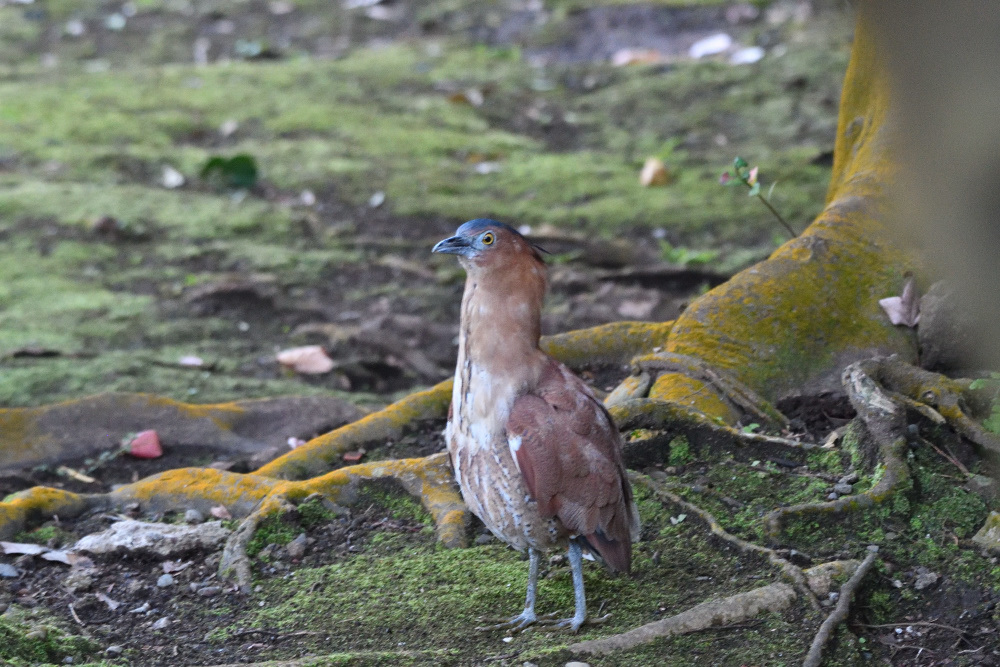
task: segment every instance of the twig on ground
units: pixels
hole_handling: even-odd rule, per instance
[[[76,612],[72,603],[68,604],[68,608],[73,618],[81,627],[86,625],[80,618]]]
[[[874,563],[878,552],[878,547],[873,545],[868,547],[868,554],[848,581],[841,587],[838,600],[834,610],[824,621],[817,632],[802,667],[819,667],[822,659],[822,651],[830,639],[834,630],[847,616],[850,610],[851,598]]]

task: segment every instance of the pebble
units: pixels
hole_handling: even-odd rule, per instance
[[[839,497],[837,493],[833,492],[827,496],[827,500],[834,501],[838,499]]]
[[[492,534],[482,533],[476,537],[474,541],[476,545],[482,545],[489,544],[495,541],[496,539]]]
[[[157,586],[163,588],[167,587],[172,586],[175,582],[174,578],[169,574],[162,574],[157,580]]]
[[[564,667],[590,667],[589,663],[582,662],[576,661],[572,661],[566,663]]]
[[[206,586],[198,589],[197,594],[204,597],[213,597],[219,594],[223,589],[219,586]]]
[[[90,589],[93,584],[93,578],[88,571],[73,568],[63,580],[62,584],[70,593],[76,593]]]
[[[0,563],[0,577],[15,578],[19,576],[19,572],[16,567],[7,563]]]
[[[185,513],[184,518],[184,522],[191,524],[198,524],[204,522],[205,518],[203,513],[196,509],[188,509]]]
[[[105,649],[105,653],[110,657],[115,657],[120,655],[124,652],[124,648],[119,645],[110,645]]]
[[[170,623],[169,617],[163,617],[158,620],[152,624],[151,629],[154,630],[160,630],[164,629],[168,627]]]
[[[852,472],[839,479],[838,483],[845,484],[852,484],[856,483],[859,479],[859,475],[855,472]]]
[[[837,483],[833,488],[835,493],[842,495],[849,495],[853,492],[853,488],[851,484],[845,483]]]

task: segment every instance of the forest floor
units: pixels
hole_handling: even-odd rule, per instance
[[[850,50],[852,15],[840,2],[702,3],[459,2],[367,3],[51,0],[0,6],[0,406],[37,406],[109,391],[146,392],[195,403],[287,395],[337,397],[349,409],[370,410],[451,375],[463,273],[450,257],[430,256],[429,248],[468,218],[491,217],[525,228],[552,254],[543,332],[553,333],[619,320],[672,320],[688,300],[773,251],[786,237],[767,210],[740,190],[720,187],[719,175],[740,155],[757,166],[776,206],[799,231],[821,210],[830,170],[840,86]],[[480,619],[520,611],[528,563],[480,531],[470,549],[442,550],[427,512],[396,487],[373,484],[352,508],[299,507],[299,514],[264,526],[253,544],[255,590],[243,596],[214,579],[219,552],[199,549],[168,559],[132,554],[95,558],[83,569],[27,555],[0,557],[17,575],[0,583],[0,660],[14,664],[77,663],[201,665],[296,660],[295,664],[565,664],[572,638],[561,634],[479,632]],[[867,544],[879,543],[881,562],[830,649],[830,664],[997,664],[996,608],[1000,568],[967,541],[985,520],[988,503],[965,488],[960,472],[932,450],[913,449],[913,489],[873,513],[829,522],[792,521],[778,545],[805,564],[862,555]],[[611,577],[594,565],[585,574],[591,608],[612,614],[607,624],[581,631],[581,638],[603,637],[780,578],[766,562],[710,538],[706,527],[637,488],[644,528],[632,576]],[[777,505],[823,499],[854,464],[843,449],[823,450],[793,462],[672,445],[670,456],[645,470],[686,488],[685,497],[711,511],[736,535],[765,544],[759,517]],[[792,610],[590,661],[594,665],[799,665],[819,619],[802,603]],[[87,454],[59,464],[88,472],[94,483],[68,478],[53,464],[6,470],[0,480],[4,494],[40,484],[93,493],[163,470],[197,464],[250,472],[261,458],[164,443],[168,453],[155,461]],[[805,438],[819,442],[854,415],[838,397],[800,397],[784,406]],[[99,514],[48,522],[15,538],[60,549],[118,518]],[[323,376],[295,375],[277,365],[275,350],[322,344],[336,364]],[[440,423],[366,452],[366,460],[422,455],[441,450]],[[563,558],[544,562],[539,611],[569,611],[573,595]],[[724,32],[735,45],[720,55],[692,59],[690,46]],[[665,161],[667,184],[642,188],[638,174],[649,156]],[[611,390],[628,368],[592,368],[584,374],[601,391]],[[759,63],[733,64],[731,54],[756,45],[764,50]],[[973,454],[955,440],[954,454],[975,471]]]

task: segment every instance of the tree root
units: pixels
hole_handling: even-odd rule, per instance
[[[877,444],[882,466],[881,473],[873,486],[863,493],[841,497],[833,501],[800,504],[773,510],[763,520],[769,536],[778,537],[785,519],[812,514],[836,514],[863,509],[883,502],[908,485],[910,480],[910,471],[904,457],[906,450],[906,413],[905,406],[881,386],[872,372],[872,362],[864,361],[852,364],[845,369],[842,380],[850,400],[867,430]]]
[[[631,482],[646,486],[658,499],[675,505],[697,516],[705,522],[713,535],[735,546],[742,551],[762,554],[766,556],[771,564],[779,568],[782,573],[809,602],[811,607],[816,611],[820,609],[817,599],[811,591],[806,577],[801,569],[782,557],[772,549],[749,542],[727,532],[713,515],[667,490],[661,485],[647,476],[634,473],[629,474]]]
[[[759,394],[731,374],[713,367],[702,360],[691,356],[662,351],[635,358],[632,363],[640,370],[649,373],[654,372],[680,373],[688,378],[702,382],[727,401],[735,408],[771,427],[788,427],[788,419]]]
[[[600,655],[631,648],[662,638],[666,638],[745,621],[764,611],[782,611],[789,608],[797,598],[796,589],[786,583],[779,582],[719,600],[705,602],[668,618],[658,620],[620,634],[596,640],[588,640],[571,645],[567,648],[573,653]],[[810,598],[827,595],[831,588],[833,577],[845,574],[859,567],[856,560],[828,562],[805,570],[803,575],[807,578]]]
[[[89,510],[120,509],[137,501],[142,509],[156,513],[193,508],[208,513],[212,507],[223,505],[235,517],[249,517],[227,548],[227,573],[239,576],[239,539],[262,519],[286,508],[287,503],[300,501],[315,493],[332,502],[348,505],[356,501],[360,485],[373,479],[392,478],[398,481],[406,491],[419,498],[434,520],[439,541],[446,547],[465,546],[468,513],[455,484],[447,454],[440,453],[425,458],[379,461],[342,468],[312,479],[301,481],[285,481],[254,474],[244,475],[211,469],[190,468],[167,471],[121,487],[106,494],[79,494],[43,487],[35,487],[16,494],[8,502],[0,503],[0,537],[8,539],[31,523],[56,515],[67,517],[77,516]]]
[[[835,609],[822,623],[814,639],[802,667],[820,667],[823,649],[830,639],[837,626],[848,616],[852,596],[874,563],[878,552],[878,546],[868,546],[869,553],[857,568],[849,580],[841,587],[838,600]]]
[[[235,531],[229,536],[224,547],[218,569],[220,577],[234,582],[242,594],[250,593],[252,581],[251,565],[247,550],[248,545],[259,525],[266,519],[279,514],[286,514],[294,511],[294,506],[283,497],[279,496],[270,496],[255,510],[243,519]]]

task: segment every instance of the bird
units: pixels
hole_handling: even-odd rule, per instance
[[[540,349],[541,313],[547,286],[546,268],[539,248],[508,224],[480,217],[460,225],[455,234],[433,245],[432,252],[454,254],[467,273],[461,305],[457,361],[450,408],[444,435],[458,485],[466,505],[498,539],[529,556],[529,575],[524,611],[494,628],[509,627],[517,631],[541,622],[534,609],[541,552],[567,547],[575,598],[574,616],[552,623],[576,633],[587,619],[582,564],[584,553],[602,560],[613,571],[630,572],[632,543],[639,538],[639,518],[623,462],[621,436],[606,408],[579,376]]]

